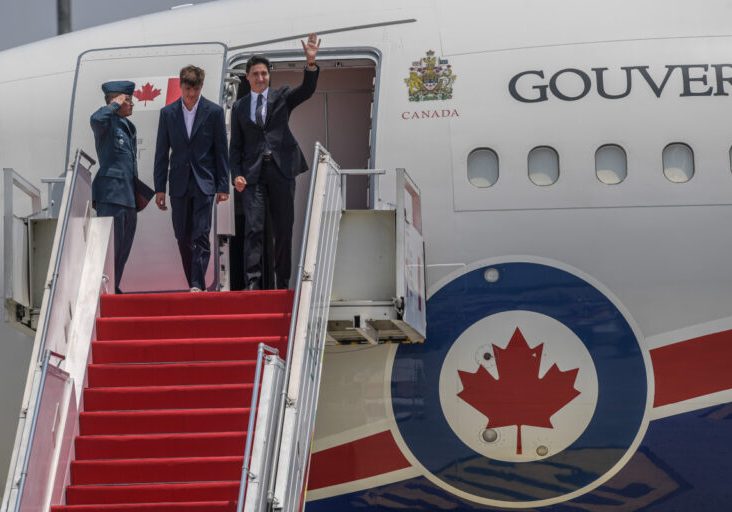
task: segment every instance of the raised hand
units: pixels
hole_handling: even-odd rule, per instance
[[[301,40],[301,41],[308,65],[314,65],[321,41],[315,33],[309,33],[307,43]]]

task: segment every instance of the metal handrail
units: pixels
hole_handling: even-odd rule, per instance
[[[245,447],[241,478],[237,504],[237,512],[242,512],[244,504],[244,498],[247,486],[247,482],[250,475],[249,470],[251,453],[254,434],[254,427],[260,387],[262,370],[265,352],[268,352],[276,357],[279,353],[279,350],[260,342],[258,349],[253,391],[251,402]]]
[[[3,168],[4,174],[3,178],[4,184],[4,246],[4,269],[5,299],[13,299],[12,274],[11,270],[13,250],[12,222],[14,205],[13,196],[13,187],[16,187],[28,196],[31,200],[32,210],[32,215],[42,210],[40,190],[25,179],[12,168]]]
[[[313,315],[322,313],[323,308],[318,304],[310,303],[306,314],[301,315],[301,300],[311,299],[327,293],[328,304],[332,279],[332,268],[321,259],[321,250],[334,249],[337,242],[337,232],[342,206],[339,190],[341,182],[339,169],[326,149],[316,142],[313,168],[315,173],[311,179],[297,279],[288,342],[287,362],[285,372],[285,382],[279,407],[275,446],[279,448],[275,455],[270,482],[269,501],[274,502],[280,476],[286,477],[284,494],[276,498],[289,500],[293,458],[297,456],[295,445],[283,447],[283,436],[287,423],[294,430],[304,429],[305,438],[310,439],[312,432],[311,422],[320,386],[302,380],[309,378],[318,385],[322,360],[322,350],[325,339],[325,322],[317,322]],[[299,377],[297,397],[292,396],[292,378],[294,353],[303,348],[303,361],[298,370]],[[312,226],[316,192],[329,202],[320,209],[320,226]],[[280,453],[288,449],[287,460],[290,465],[281,476],[277,474],[280,463]],[[310,233],[318,237],[318,246],[311,246]],[[294,405],[292,423],[288,423],[288,408]],[[312,283],[309,290],[303,291],[303,284],[306,280]],[[318,340],[319,346],[310,346],[312,340]],[[321,172],[320,163],[328,162]],[[296,345],[296,341],[305,344],[305,346]],[[297,336],[305,340],[296,340]],[[286,503],[278,505],[287,507]],[[302,445],[309,444],[307,440]]]
[[[67,201],[60,233],[59,244],[57,248],[55,260],[53,264],[53,271],[51,275],[51,280],[49,284],[49,293],[47,305],[42,322],[42,327],[40,341],[40,352],[42,353],[46,348],[49,322],[52,311],[58,280],[58,272],[62,257],[69,223],[70,211],[72,203],[71,196]],[[69,191],[74,191],[77,177],[79,164],[82,157],[94,165],[96,161],[81,149],[77,149],[73,167],[71,169],[72,174]]]
[[[25,481],[26,481],[32,448],[32,442],[37,426],[37,420],[41,402],[40,396],[34,405],[29,436],[29,442],[25,451],[21,467],[21,471],[17,486],[18,485],[17,496],[13,510],[17,512],[20,510],[22,500],[24,492]],[[38,393],[40,395],[44,387],[51,354],[47,349],[43,355]]]
[[[277,419],[274,446],[279,447],[281,443],[284,423],[285,410],[288,399],[288,389],[292,364],[293,345],[298,313],[304,270],[306,249],[309,239],[309,226],[314,195],[317,169],[321,153],[327,152],[320,142],[316,141],[312,167],[313,173],[311,177],[307,203],[305,210],[305,217],[303,225],[303,234],[295,284],[290,326],[288,332],[288,342],[283,387],[277,414]],[[268,494],[268,500],[272,502],[276,478],[270,478]],[[271,470],[275,473],[279,460],[279,450],[276,450]]]
[[[54,239],[55,259],[49,269],[51,278],[48,284],[48,295],[44,294],[42,309],[43,317],[39,325],[40,331],[36,333],[36,337],[33,349],[37,363],[42,363],[41,373],[34,372],[33,376],[26,388],[27,397],[26,415],[23,419],[18,431],[19,438],[16,438],[16,448],[22,455],[22,459],[18,481],[12,488],[6,488],[9,495],[14,487],[18,489],[13,508],[16,512],[19,508],[28,469],[29,460],[33,446],[33,438],[38,420],[38,414],[48,366],[42,362],[52,353],[47,346],[49,328],[59,273],[73,201],[71,195],[75,189],[79,166],[81,158],[86,158],[92,165],[97,162],[82,150],[77,149],[73,167],[70,169],[71,175],[69,191],[61,225],[57,227],[57,235]],[[18,475],[18,458],[12,462],[13,468],[7,478]],[[35,384],[39,378],[40,382],[36,388]]]

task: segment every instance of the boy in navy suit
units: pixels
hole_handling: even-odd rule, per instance
[[[206,74],[203,69],[191,65],[183,68],[180,73],[181,98],[161,109],[156,145],[154,171],[155,201],[160,210],[166,210],[166,187],[168,180],[174,231],[178,244],[184,271],[190,290],[194,292],[206,290],[205,276],[210,256],[210,232],[214,197],[217,203],[229,199],[227,140],[223,108],[200,95]]]

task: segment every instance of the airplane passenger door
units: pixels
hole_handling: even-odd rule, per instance
[[[70,156],[79,146],[92,155],[96,155],[93,135],[89,122],[90,115],[104,104],[104,96],[101,90],[102,83],[112,80],[130,80],[136,83],[133,113],[129,119],[137,128],[138,178],[153,189],[153,167],[160,108],[180,98],[179,72],[181,68],[190,64],[203,68],[206,74],[202,95],[215,103],[222,104],[224,75],[227,47],[220,43],[192,43],[92,50],[82,53],[78,59],[71,111],[66,161],[67,167]],[[172,225],[170,201],[167,197],[168,211],[160,211],[152,201],[138,216],[137,228],[133,246],[121,283],[121,289],[126,292],[188,290]],[[216,234],[212,227],[211,256],[206,281],[208,287],[215,285],[217,278],[215,274],[217,249]],[[225,210],[217,216],[234,218],[229,201],[218,207]]]

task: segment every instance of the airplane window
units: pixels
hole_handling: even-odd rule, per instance
[[[621,183],[627,177],[627,157],[623,148],[618,145],[610,144],[601,146],[595,153],[596,177],[602,183],[612,185]]]
[[[559,174],[559,159],[558,154],[553,148],[546,146],[540,146],[531,150],[528,156],[528,170],[529,178],[535,185],[542,186],[546,186],[554,184],[558,180]]]
[[[681,143],[673,143],[665,147],[663,151],[663,171],[666,178],[673,183],[682,183],[687,182],[694,176],[694,157],[692,149],[688,145]]]
[[[497,154],[492,150],[488,148],[479,148],[472,151],[469,155],[467,161],[467,173],[469,182],[474,186],[478,188],[485,188],[490,187],[495,184],[499,176],[499,163]]]

